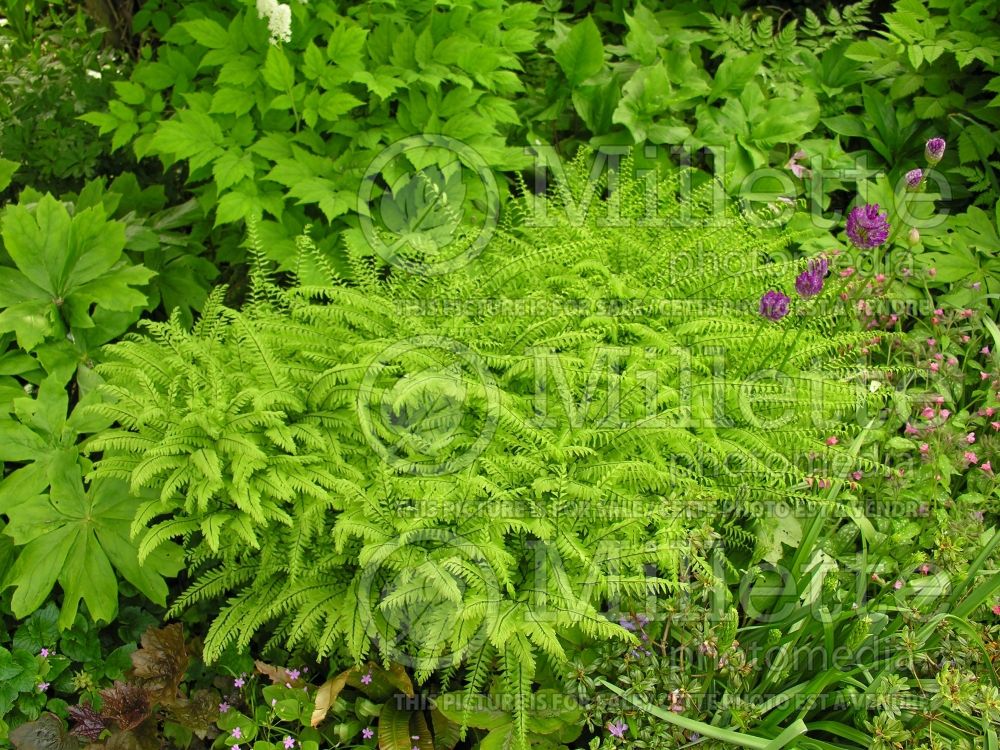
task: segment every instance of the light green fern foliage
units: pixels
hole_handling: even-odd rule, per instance
[[[674,577],[693,523],[689,510],[823,502],[817,478],[840,479],[812,462],[835,453],[824,438],[847,433],[856,408],[871,405],[855,350],[868,336],[843,331],[832,286],[775,324],[756,311],[762,291],[789,287],[805,263],[781,259],[789,239],[742,216],[712,214],[712,187],[682,196],[685,174],[669,174],[656,185],[624,165],[613,185],[589,183],[586,154],[551,195],[523,197],[483,253],[452,273],[426,278],[387,268],[366,245],[350,248],[355,282],[280,288],[258,271],[253,301],[240,310],[226,309],[216,291],[192,332],[175,321],[150,324],[148,336],[112,345],[102,369],[113,404],[96,407],[121,426],[89,444],[102,454],[96,471],[160,493],[134,519],[144,556],[169,539],[182,538],[195,583],[174,603],[175,612],[204,598],[225,599],[204,643],[210,661],[232,642],[245,649],[257,632],[316,653],[402,661],[425,680],[433,671],[464,669],[469,691],[477,691],[500,669],[514,694],[525,696],[543,660],[564,660],[564,634],[630,639],[606,609],[680,584]],[[589,210],[578,208],[590,190]]]

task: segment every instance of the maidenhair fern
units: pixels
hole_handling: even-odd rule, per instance
[[[855,350],[869,335],[847,332],[832,284],[776,324],[756,312],[762,291],[789,286],[804,262],[783,260],[790,238],[758,226],[757,217],[712,214],[712,188],[684,195],[685,174],[670,174],[656,186],[625,163],[614,185],[588,186],[588,161],[581,155],[565,184],[548,196],[521,198],[485,252],[452,273],[426,278],[387,268],[365,245],[350,248],[358,282],[281,288],[258,272],[252,301],[242,311],[225,308],[217,290],[192,332],[176,320],[148,324],[149,334],[111,346],[103,373],[112,402],[96,408],[121,426],[89,444],[102,454],[95,472],[159,494],[141,507],[133,526],[145,555],[170,538],[182,538],[194,582],[174,605],[174,612],[205,599],[226,599],[206,636],[205,657],[212,661],[231,643],[245,648],[259,630],[292,647],[409,664],[422,681],[437,670],[466,669],[468,690],[477,692],[497,669],[522,700],[543,660],[563,661],[563,634],[630,639],[608,609],[681,584],[675,577],[689,530],[703,522],[690,508],[756,509],[777,502],[803,506],[823,501],[824,487],[842,482],[821,461],[844,449],[827,444],[871,399]],[[591,188],[589,211],[565,210]]]

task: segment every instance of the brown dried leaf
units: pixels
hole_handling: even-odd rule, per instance
[[[317,691],[314,709],[311,719],[311,726],[315,727],[324,720],[330,708],[336,701],[339,695],[347,684],[349,677],[357,671],[355,667],[343,672],[338,676],[326,681]]]
[[[142,648],[132,653],[133,675],[140,680],[154,701],[169,704],[177,700],[179,687],[189,663],[189,655],[185,644],[182,625],[178,622],[161,629],[150,628],[144,633],[141,639]]]
[[[10,732],[9,739],[17,750],[78,750],[80,744],[77,738],[69,734],[58,717],[50,713],[45,713],[38,720],[21,725]]]
[[[288,684],[295,688],[299,688],[306,685],[305,680],[300,676],[293,680],[290,676],[286,668],[273,666],[256,659],[255,664],[256,668],[259,673],[266,676],[271,680],[272,684],[284,685]]]

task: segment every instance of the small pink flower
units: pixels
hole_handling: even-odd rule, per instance
[[[286,750],[290,750],[295,746],[296,742],[293,738],[289,736],[285,736],[282,742],[283,745]]]
[[[966,451],[963,456],[966,462],[970,464],[974,464],[978,463],[978,459],[977,454],[971,451]]]
[[[225,713],[229,711],[231,707],[227,702],[221,702],[218,707],[219,713]]]
[[[926,407],[921,411],[921,416],[926,419],[932,419],[935,415],[934,409],[931,407]]]
[[[936,276],[937,274],[937,269],[933,267],[927,269],[929,270],[927,271],[928,275],[932,278]]]
[[[947,363],[948,365],[953,367],[957,365],[958,363],[958,359],[952,356],[948,358]]]
[[[990,461],[985,461],[980,465],[980,469],[989,476],[993,476],[993,472]]]
[[[929,574],[931,569],[930,565],[928,563],[924,563],[919,567],[919,572],[925,575]]]
[[[40,649],[40,655],[44,658],[50,657],[50,653],[51,653],[49,649],[43,647],[43,648]]]
[[[990,423],[992,428],[996,431],[1000,431],[1000,421],[994,421]]]
[[[830,446],[834,446],[835,445],[839,442],[836,436],[829,436],[826,440],[826,445]]]
[[[855,269],[852,267],[848,267],[840,271],[840,276],[843,278],[847,278],[851,276],[855,273]]]
[[[950,416],[951,412],[947,409],[941,409],[939,413],[942,420],[947,420]]]
[[[907,422],[904,429],[904,434],[910,435],[914,435],[919,434],[919,431],[908,422]]]
[[[295,668],[291,670],[287,670],[287,673],[289,680],[294,681],[299,679],[301,672]]]
[[[936,362],[932,362],[929,366],[930,371],[935,373],[939,371],[940,367],[938,363]]]
[[[923,454],[927,454],[929,450],[930,447],[928,443],[924,442],[925,443],[921,443],[919,447],[919,451]]]
[[[983,411],[982,415],[987,417],[991,417],[994,415],[995,411],[993,407],[986,407]]]
[[[374,731],[370,728],[366,727],[366,728],[362,730],[362,735],[363,739],[370,739],[374,737]]]
[[[235,679],[233,683],[235,688],[241,688],[245,686],[245,681],[243,677],[239,677]]]
[[[966,435],[965,440],[968,444],[972,444],[976,442],[976,436],[975,432],[970,432]]]
[[[50,685],[50,683],[46,682],[40,682],[37,687],[40,693],[41,692],[45,692],[49,689]]]
[[[985,355],[989,355],[990,353],[990,349],[988,346],[984,346],[980,351],[981,354]]]
[[[937,343],[935,338],[928,338],[927,341],[927,345],[930,347],[934,347]]]
[[[981,372],[980,375],[981,380],[985,381],[985,380],[989,380],[990,376],[989,374],[985,372]]]
[[[934,402],[938,405],[942,405],[945,403],[945,399],[943,396],[939,395],[934,398]]]
[[[885,274],[880,273],[876,275],[875,279],[876,283],[880,284],[885,282],[886,278]]]
[[[860,481],[863,477],[863,472],[859,471],[854,471],[852,474],[852,478],[856,481]]]
[[[231,736],[236,739],[242,739],[242,729],[238,726],[234,728],[231,733]]]
[[[961,313],[961,318],[968,319],[974,316],[974,311],[970,309],[963,309]]]
[[[967,334],[963,334],[961,337],[961,342],[964,343],[968,343],[971,339],[971,337]]]
[[[943,353],[938,352],[933,355],[934,359],[938,361],[942,361],[944,357]]]
[[[903,586],[904,584],[902,580],[897,579],[894,583],[892,587],[896,590],[900,590]]]
[[[934,309],[934,314],[938,316],[942,316],[944,312],[943,309]]]
[[[372,681],[372,676],[370,672],[365,674],[365,675],[361,677],[361,683],[365,685],[369,685]]]
[[[1000,616],[1000,604],[997,604],[992,607],[992,611],[995,615]]]

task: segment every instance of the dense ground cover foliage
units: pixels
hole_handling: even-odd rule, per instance
[[[378,747],[384,750],[475,748],[997,748],[1000,723],[1000,562],[995,464],[1000,440],[1000,184],[1000,14],[994,1],[905,0],[759,7],[739,0],[676,3],[473,0],[255,0],[9,0],[0,11],[0,745],[22,750]]]

